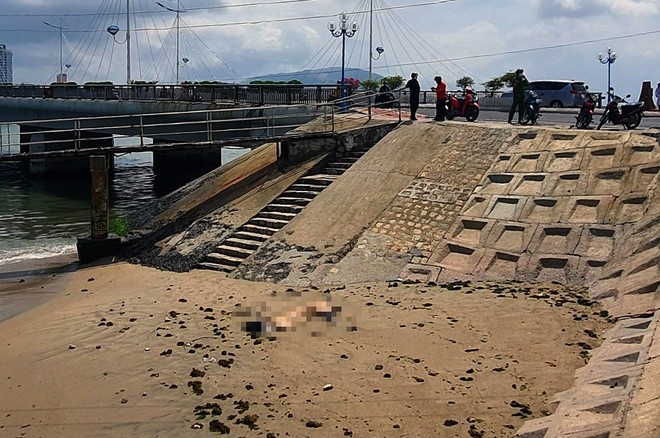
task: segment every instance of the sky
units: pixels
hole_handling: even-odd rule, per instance
[[[642,81],[660,82],[660,0],[380,0],[249,0],[245,1],[197,0],[159,0],[166,7],[179,11],[179,32],[175,27],[177,13],[164,9],[151,0],[128,0],[131,6],[131,79],[156,80],[163,84],[181,80],[214,80],[240,82],[255,76],[308,69],[335,68],[341,79],[342,39],[345,45],[345,66],[369,69],[370,57],[373,72],[384,76],[399,75],[408,78],[412,71],[419,72],[422,89],[430,89],[435,75],[441,75],[452,89],[457,78],[469,76],[475,80],[477,90],[483,90],[481,83],[521,67],[530,80],[567,79],[585,81],[593,91],[606,91],[608,66],[599,62],[597,55],[611,47],[618,57],[611,67],[611,81],[618,94],[639,96]],[[72,82],[111,80],[117,84],[126,83],[126,0],[3,0],[0,21],[0,42],[13,52],[14,83],[50,83],[60,71],[60,30],[46,25],[43,21],[62,28],[62,65]],[[330,21],[338,22],[340,12],[347,12],[349,23],[356,22],[359,28],[352,38],[333,37],[327,27]],[[113,24],[121,28],[114,39],[105,29]],[[376,46],[384,47],[383,55],[377,56]],[[176,34],[180,38],[177,53]]]

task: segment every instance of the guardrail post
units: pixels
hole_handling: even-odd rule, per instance
[[[209,143],[213,142],[213,132],[212,113],[209,111],[206,112],[207,133],[207,140]]]
[[[74,123],[74,148],[77,152],[80,148],[81,140],[81,131],[80,120],[75,120]]]

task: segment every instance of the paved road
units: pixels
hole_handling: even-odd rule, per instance
[[[540,117],[538,123],[540,125],[553,126],[574,127],[576,117],[579,110],[575,108],[567,109],[554,109],[542,108]],[[653,112],[646,112],[646,114],[637,130],[642,130],[652,128],[660,129],[660,113],[656,110]],[[478,120],[487,121],[507,122],[508,112],[492,110],[483,110],[482,108]],[[419,112],[426,115],[433,117],[435,113],[435,108],[430,106],[421,107]],[[601,129],[614,130],[623,130],[624,128],[620,125],[613,125],[608,123]],[[595,122],[592,122],[591,128],[595,129],[600,118],[600,114],[598,111],[594,118]],[[466,120],[460,118],[456,120]]]

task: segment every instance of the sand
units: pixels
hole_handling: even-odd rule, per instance
[[[552,412],[551,396],[572,386],[575,369],[581,366],[608,326],[597,305],[577,298],[579,291],[554,284],[529,287],[521,284],[463,283],[436,285],[392,283],[356,284],[343,288],[289,289],[283,286],[226,279],[213,272],[201,271],[179,274],[123,263],[117,263],[58,274],[37,287],[53,298],[0,324],[0,436],[52,437],[207,436],[227,432],[231,436],[373,436],[511,437],[527,418],[539,418]],[[334,302],[343,302],[342,313],[356,320],[357,331],[336,330],[314,337],[308,330],[271,339],[249,337],[231,315],[236,306],[274,300],[272,292],[282,297],[297,293],[303,299],[327,292]],[[16,291],[25,286],[16,280]]]

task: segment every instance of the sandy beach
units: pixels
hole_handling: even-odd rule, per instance
[[[440,284],[368,283],[315,290],[227,279],[207,270],[178,274],[118,262],[55,275],[46,281],[31,279],[15,284],[15,291],[36,288],[51,299],[0,324],[0,436],[52,437],[205,436],[224,434],[231,436],[438,436],[511,437],[527,418],[540,418],[553,412],[552,395],[571,387],[575,370],[584,365],[590,349],[600,345],[602,333],[609,327],[596,304],[578,298],[582,292],[553,284],[530,286],[519,283],[463,282]],[[293,335],[252,339],[231,316],[236,307],[278,301],[291,294],[303,299],[324,294],[343,304],[342,312],[356,321],[357,331],[333,330],[320,337],[303,328]]]

